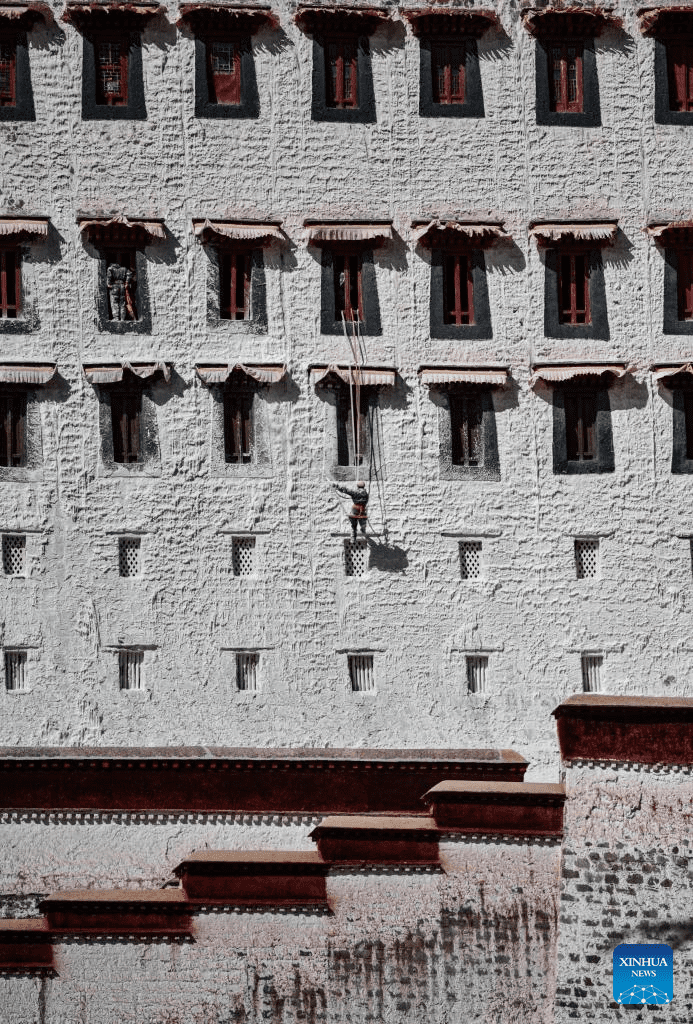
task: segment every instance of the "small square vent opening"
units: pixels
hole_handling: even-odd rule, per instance
[[[10,576],[21,576],[25,574],[26,536],[18,534],[2,534],[2,554],[3,574]]]
[[[27,663],[27,651],[5,650],[5,680],[6,690],[12,692],[19,692],[28,690]]]
[[[139,576],[141,572],[141,538],[121,537],[119,541],[119,575],[122,577],[132,577]]]
[[[351,688],[353,692],[366,692],[375,690],[374,672],[374,658],[372,654],[353,654],[348,656],[348,666]]]
[[[365,539],[358,538],[345,540],[344,545],[344,553],[345,575],[350,576],[358,577],[365,575],[368,569],[368,546]]]
[[[238,691],[257,691],[259,688],[258,671],[259,657],[258,652],[236,652],[236,686]]]
[[[488,656],[484,655],[468,655],[466,658],[466,669],[467,689],[469,693],[484,693],[487,689],[488,665]]]
[[[574,547],[576,574],[577,579],[592,578],[597,577],[599,566],[599,539],[576,539]]]
[[[583,691],[587,693],[601,693],[602,683],[603,656],[599,655],[583,654],[581,661]]]
[[[232,567],[234,576],[251,576],[254,571],[255,547],[255,537],[233,537],[232,542]]]
[[[459,546],[460,575],[462,579],[470,579],[479,578],[481,574],[481,559],[482,541],[460,541]]]
[[[119,686],[120,690],[139,690],[143,689],[143,665],[144,655],[142,651],[120,651],[118,656],[119,658]]]

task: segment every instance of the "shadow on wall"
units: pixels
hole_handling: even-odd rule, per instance
[[[618,269],[626,269],[629,264],[633,262],[633,244],[619,227],[613,245],[604,247],[603,251],[603,263],[614,266]]]
[[[403,573],[409,564],[408,555],[406,551],[398,546],[387,543],[380,543],[367,536],[367,542],[369,546],[369,568],[385,572]]]

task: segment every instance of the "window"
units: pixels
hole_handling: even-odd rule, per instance
[[[459,541],[460,578],[467,579],[479,578],[481,574],[481,559],[482,541]]]
[[[22,466],[25,461],[26,398],[26,393],[13,391],[4,393],[0,392],[0,466],[7,467],[15,467]]]
[[[16,107],[16,66],[17,50],[16,39],[6,39],[0,41],[0,107]]]
[[[335,313],[337,321],[364,321],[362,257],[360,253],[335,251],[333,255],[333,264],[335,308]]]
[[[599,560],[599,539],[576,539],[574,543],[574,552],[576,576],[577,579],[589,578],[598,576]]]
[[[128,98],[128,65],[129,43],[126,39],[97,39],[94,43],[95,89],[95,101],[97,105],[116,106],[127,106]]]
[[[434,103],[445,104],[464,104],[466,99],[466,71],[467,45],[463,42],[454,43],[438,42],[432,42],[431,47],[432,93]]]
[[[352,654],[347,657],[349,675],[352,692],[360,692],[375,691],[374,670],[374,658],[372,654]]]
[[[219,292],[220,318],[227,320],[246,320],[250,318],[250,285],[251,257],[250,253],[235,253],[222,251],[219,255]]]
[[[232,537],[232,567],[234,576],[253,576],[256,539],[253,537]]]
[[[132,537],[122,537],[118,539],[118,556],[119,575],[122,577],[135,577],[140,575],[141,571],[141,539]]]
[[[0,249],[0,318],[16,319],[21,311],[20,297],[21,293],[20,282],[20,255],[17,249]]]
[[[686,459],[693,460],[693,390],[687,389],[682,389],[684,415],[685,429]]]
[[[228,388],[224,393],[224,428],[225,462],[233,464],[248,464],[252,462],[253,444],[253,404],[254,392],[249,389]]]
[[[237,106],[241,104],[241,50],[238,40],[214,40],[209,43],[207,48],[208,62],[208,94],[209,102],[215,104]]]
[[[356,37],[327,40],[324,47],[325,62],[326,107],[333,109],[355,109],[359,107],[358,88],[358,49]]]
[[[370,392],[362,386],[352,385],[340,388],[337,398],[337,465],[342,466],[351,466],[355,467],[368,465],[371,455],[371,433]]]
[[[670,111],[685,112],[693,111],[693,43],[669,43],[666,48],[667,54],[667,68],[669,87],[669,107]]]
[[[588,252],[558,252],[558,291],[559,323],[564,324],[591,324],[590,301],[590,260]]]
[[[136,250],[130,247],[125,248],[109,248],[104,250],[104,256],[106,264],[106,286],[108,298],[108,313],[110,321],[138,321],[137,298]]]
[[[256,691],[259,689],[258,680],[258,669],[259,657],[258,652],[236,652],[236,686],[238,691]]]
[[[482,655],[468,655],[466,658],[466,669],[467,689],[468,693],[481,693],[486,692],[487,688],[488,662],[488,656]]]
[[[550,111],[560,113],[581,113],[583,109],[583,44],[578,42],[553,42],[548,44]]]
[[[126,690],[139,690],[143,689],[143,674],[142,670],[144,655],[143,651],[135,651],[126,650],[118,652],[119,676],[119,687],[121,691]]]
[[[141,442],[141,427],[142,393],[140,388],[124,389],[115,389],[111,390],[111,412],[114,462],[124,464],[136,463],[142,461]]]
[[[465,394],[450,392],[448,397],[450,409],[451,443],[451,461],[454,466],[479,467],[483,461],[482,422],[483,422],[481,397],[475,393]]]
[[[2,566],[4,575],[13,576],[23,576],[25,569],[26,537],[20,534],[2,534]]]
[[[676,254],[677,278],[677,295],[678,321],[693,321],[693,249],[677,249]]]
[[[21,692],[28,690],[27,655],[27,651],[9,650],[5,650],[5,680],[6,690],[12,692]]]
[[[474,324],[473,274],[472,258],[470,254],[455,253],[445,255],[443,259],[444,323],[455,325],[469,325]]]
[[[581,660],[582,679],[583,691],[596,693],[601,692],[601,682],[603,662],[603,656],[599,655],[583,654]]]
[[[567,461],[578,462],[592,461],[596,459],[596,421],[597,407],[596,396],[593,391],[575,391],[565,390],[565,413]]]
[[[345,574],[348,576],[357,577],[364,576],[368,569],[368,547],[365,539],[350,539],[344,540],[344,560]]]

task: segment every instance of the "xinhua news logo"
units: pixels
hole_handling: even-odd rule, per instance
[[[613,998],[616,1003],[624,1005],[668,1005],[673,999],[673,952],[670,946],[665,944],[623,944],[616,947],[613,953]]]

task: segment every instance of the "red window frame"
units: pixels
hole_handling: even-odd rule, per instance
[[[225,389],[223,401],[224,411],[224,428],[225,462],[232,464],[249,464],[252,460],[253,436],[253,404],[254,392],[249,388],[241,388],[230,386]]]
[[[483,462],[483,413],[481,395],[477,392],[459,392],[451,391],[448,395],[451,435],[451,460],[453,465],[469,467],[480,467]]]
[[[675,250],[677,265],[677,289],[678,321],[693,321],[693,248],[681,248]]]
[[[97,105],[114,106],[128,106],[128,78],[130,41],[128,37],[121,35],[98,35],[93,39],[95,82],[95,101]],[[114,87],[109,87],[109,74]]]
[[[443,253],[443,322],[447,325],[461,326],[474,324],[474,301],[473,260],[471,252]]]
[[[590,252],[584,249],[575,250],[558,250],[557,263],[558,309],[559,323],[569,325],[587,325],[591,323],[590,284]]]
[[[358,40],[356,36],[329,37],[324,43],[325,67],[325,100],[327,108],[340,109],[357,109],[359,104],[358,91]]]
[[[336,250],[333,254],[333,265],[335,308],[335,320],[341,323],[342,315],[347,322],[364,321],[363,284],[363,264],[361,252]]]
[[[551,112],[564,113],[580,113],[584,111],[584,94],[583,71],[584,43],[580,41],[553,40],[547,43],[550,106]]]
[[[465,103],[466,97],[466,74],[467,44],[463,41],[454,42],[440,41],[431,41],[431,52],[432,94],[434,103],[450,105],[461,105]]]
[[[142,389],[137,386],[127,388],[113,388],[111,392],[111,409],[114,462],[121,464],[130,464],[142,461],[141,434]]]
[[[221,250],[219,254],[219,296],[220,318],[226,320],[246,320],[250,318],[251,253],[246,251]]]
[[[0,392],[0,466],[7,467],[14,467],[23,466],[25,458],[26,392],[14,389],[10,391]]]
[[[15,247],[0,248],[0,319],[16,319],[21,311],[21,257],[20,250]]]
[[[669,110],[679,112],[693,112],[693,41],[666,43],[668,81],[669,85]]]
[[[6,36],[0,40],[0,107],[16,107],[16,89],[17,81],[16,74],[17,52],[17,39],[12,36]]]
[[[596,418],[597,410],[596,395],[593,390],[577,390],[567,389],[564,394],[567,460],[573,462],[595,461],[597,457],[596,444]]]
[[[369,387],[350,385],[340,389],[337,405],[337,464],[341,466],[364,467],[371,459],[371,391]],[[358,404],[358,412],[356,418],[356,438],[354,434],[354,416]]]
[[[232,38],[209,38],[206,43],[207,59],[208,91],[209,102],[218,105],[239,106],[241,102],[241,87],[242,81],[240,40]]]

